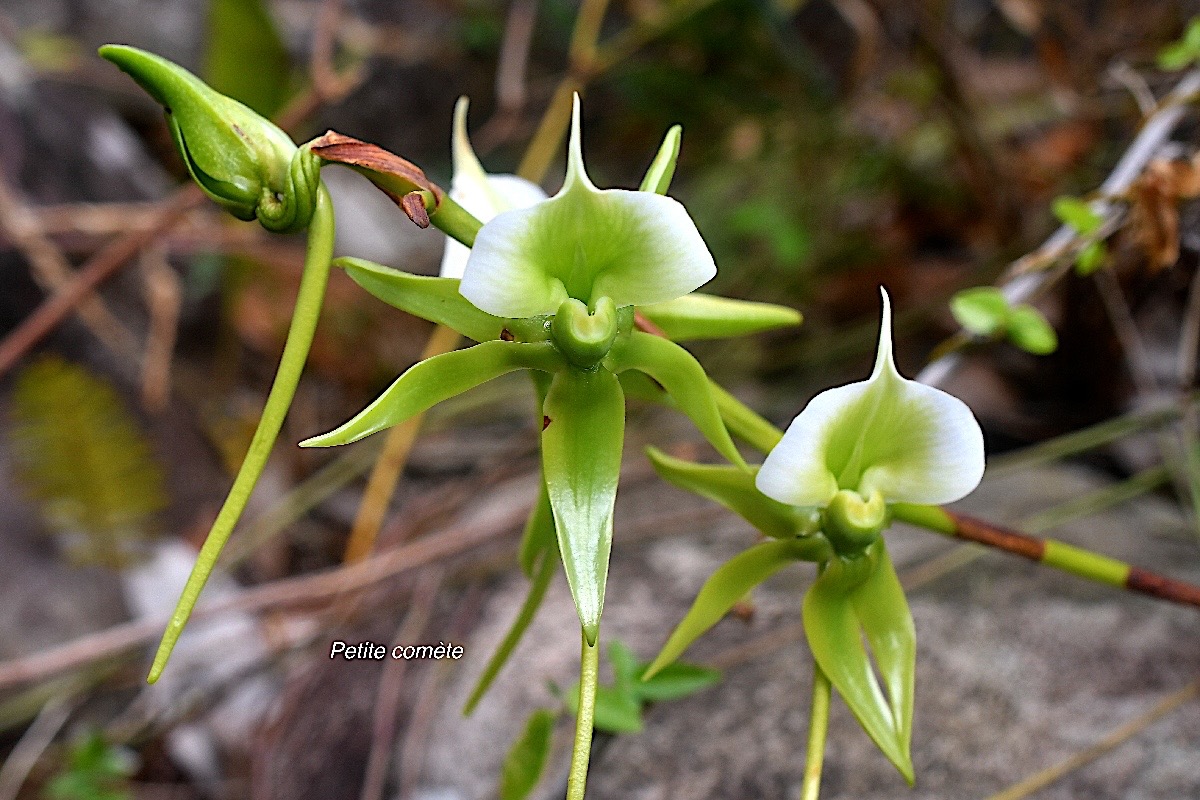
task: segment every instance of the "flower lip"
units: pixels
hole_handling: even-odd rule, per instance
[[[968,406],[943,391],[903,378],[895,368],[892,350],[890,298],[881,288],[884,304],[876,363],[869,380],[827,390],[815,396],[791,424],[781,441],[766,459],[755,482],[761,492],[772,498],[792,505],[825,507],[841,489],[854,491],[865,499],[878,492],[887,503],[943,504],[962,498],[978,485],[984,470],[983,434]]]
[[[555,196],[530,207],[503,212],[480,229],[462,277],[461,293],[480,309],[500,317],[525,317],[554,313],[569,296],[593,308],[599,297],[609,296],[618,307],[664,302],[686,295],[714,277],[717,266],[684,206],[670,198],[650,192],[595,188],[587,174],[582,159],[579,100],[576,95],[573,110],[567,174],[563,187]]]

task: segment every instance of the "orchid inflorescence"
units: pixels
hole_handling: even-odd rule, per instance
[[[454,173],[448,196],[409,163],[377,147],[333,133],[298,148],[275,126],[168,61],[132,48],[109,45],[100,52],[134,77],[166,109],[172,135],[191,175],[208,195],[240,219],[258,218],[270,230],[309,229],[309,256],[288,344],[258,432],[160,646],[150,679],[158,676],[250,494],[279,431],[310,344],[330,264],[341,267],[370,294],[399,308],[452,329],[475,344],[420,361],[401,375],[374,401],[340,427],[300,443],[307,448],[347,444],[402,423],[438,403],[509,372],[528,371],[538,396],[542,482],[522,543],[520,565],[535,582],[530,601],[536,607],[555,562],[561,561],[581,624],[584,660],[577,735],[570,796],[582,797],[595,688],[595,655],[606,586],[628,393],[660,399],[687,415],[727,465],[685,463],[651,448],[648,455],[664,478],[733,508],[768,536],[715,572],[644,677],[660,671],[759,582],[794,560],[817,562],[819,574],[803,601],[804,625],[815,661],[883,752],[909,780],[915,636],[912,620],[881,536],[894,503],[939,504],[963,497],[980,481],[984,442],[968,407],[951,396],[900,377],[893,362],[889,298],[886,291],[876,367],[867,381],[825,391],[811,400],[759,467],[748,465],[732,440],[726,421],[751,413],[712,384],[699,362],[674,340],[738,335],[798,324],[799,313],[779,306],[730,300],[696,292],[717,273],[713,257],[684,206],[667,195],[682,137],[678,126],[669,131],[638,190],[597,189],[584,169],[579,98],[574,98],[565,181],[551,198],[528,180],[485,172],[466,137],[466,99],[456,106],[452,139]],[[439,277],[415,275],[351,257],[331,261],[332,211],[318,171],[325,163],[345,163],[367,175],[420,223],[430,221],[450,234]],[[480,695],[512,648],[502,649],[476,690]],[[523,614],[509,638],[515,642],[533,614]]]

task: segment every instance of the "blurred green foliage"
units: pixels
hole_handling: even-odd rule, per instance
[[[43,800],[132,800],[133,795],[128,785],[128,779],[137,769],[138,761],[136,755],[126,748],[108,743],[100,732],[92,731],[82,735],[69,747],[62,770],[44,787]]]
[[[65,552],[74,563],[121,567],[139,556],[148,538],[155,532],[155,516],[168,503],[163,474],[140,427],[109,382],[57,357],[44,357],[23,370],[17,378],[12,397],[10,437],[13,465],[17,480],[28,496],[37,501],[48,525],[59,535]]]

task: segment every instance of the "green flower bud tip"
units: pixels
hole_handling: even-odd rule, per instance
[[[949,394],[902,377],[896,369],[892,352],[890,298],[882,288],[883,314],[875,368],[869,380],[823,391],[810,401],[766,459],[756,478],[756,485],[766,496],[791,505],[827,508],[843,489],[854,492],[871,506],[877,493],[885,503],[943,504],[962,498],[979,484],[984,470],[984,447],[981,429],[967,405]]]
[[[566,180],[558,195],[527,208],[505,211],[484,225],[477,236],[462,276],[461,292],[473,305],[495,316],[511,318],[555,314],[564,301],[571,297],[592,308],[601,297],[610,297],[617,307],[665,302],[683,296],[709,281],[717,272],[713,258],[686,210],[675,200],[652,192],[596,189],[587,175],[582,159],[578,96],[574,101]]]
[[[283,130],[244,105],[213,90],[193,74],[160,56],[125,45],[104,45],[98,53],[124,71],[164,107],[172,137],[191,176],[207,195],[236,217],[245,220],[257,218],[267,229],[284,232],[306,227],[315,207],[320,163],[315,156],[299,150]]]

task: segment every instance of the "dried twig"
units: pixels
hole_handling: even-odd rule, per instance
[[[1148,120],[1097,192],[1101,198],[1093,202],[1093,208],[1104,217],[1110,218],[1118,212],[1115,203],[1109,199],[1124,194],[1172,132],[1183,116],[1188,101],[1200,91],[1200,69],[1187,72]],[[1039,290],[1048,278],[1042,267],[1054,263],[1068,252],[1077,239],[1077,232],[1070,226],[1062,225],[1038,249],[1012,262],[1006,273],[1007,281],[1002,289],[1011,305],[1025,302]],[[958,367],[962,356],[957,352],[951,352],[929,363],[917,376],[917,381],[935,386],[944,382]]]
[[[58,733],[69,718],[72,710],[72,704],[60,697],[45,704],[35,719],[9,754],[0,771],[0,800],[15,800],[22,786],[43,752],[48,748]]]
[[[396,722],[407,661],[403,659],[387,659],[380,677],[375,702],[371,745],[360,800],[380,800],[383,796],[396,735]],[[445,574],[443,569],[431,569],[423,574],[411,594],[411,604],[393,639],[392,645],[412,644],[419,640],[428,625]]]

